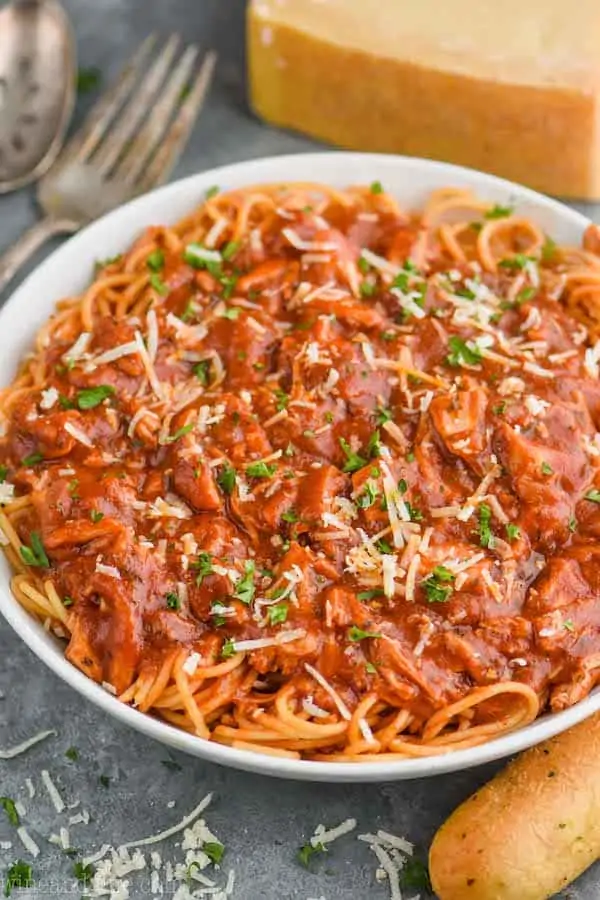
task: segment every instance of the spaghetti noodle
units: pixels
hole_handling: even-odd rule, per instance
[[[479,744],[583,698],[600,678],[599,598],[600,406],[600,263],[595,226],[589,227],[582,249],[556,246],[533,221],[456,189],[438,191],[419,213],[407,213],[378,184],[341,191],[315,184],[267,185],[215,195],[175,227],[150,227],[124,256],[102,263],[86,293],[61,301],[11,386],[0,394],[3,435],[0,441],[0,522],[16,600],[67,644],[67,659],[122,700],[203,738],[274,755],[344,761],[440,754]]]

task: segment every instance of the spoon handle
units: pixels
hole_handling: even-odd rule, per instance
[[[69,234],[78,230],[78,225],[71,220],[52,216],[46,216],[23,234],[4,254],[0,255],[0,292],[7,285],[16,273],[48,239],[58,234]]]

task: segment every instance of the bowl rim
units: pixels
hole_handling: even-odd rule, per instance
[[[221,765],[265,775],[302,780],[330,782],[377,782],[424,777],[463,770],[511,755],[564,731],[600,709],[600,688],[572,707],[558,713],[546,714],[527,726],[478,746],[438,756],[376,762],[323,762],[290,759],[231,747],[197,737],[124,704],[82,673],[65,658],[63,650],[14,599],[8,583],[6,564],[0,575],[0,612],[18,635],[42,662],[86,699],[124,724],[170,747]],[[437,177],[444,175],[448,184],[458,181],[507,199],[512,198],[550,213],[572,230],[582,231],[591,222],[586,216],[553,199],[511,181],[457,165],[413,157],[329,150],[320,152],[288,154],[237,162],[187,176],[134,199],[103,216],[73,236],[35,268],[9,298],[0,311],[0,357],[11,351],[18,358],[11,340],[10,319],[14,327],[22,318],[25,322],[18,332],[30,342],[37,328],[34,314],[17,317],[17,309],[32,309],[36,293],[45,288],[45,280],[60,263],[79,251],[83,259],[80,263],[82,284],[89,280],[89,271],[83,271],[97,236],[103,236],[107,244],[112,227],[117,233],[119,223],[134,219],[138,231],[154,222],[148,212],[153,206],[168,210],[170,198],[189,193],[189,208],[193,207],[202,192],[214,183],[227,184],[231,181],[248,184],[281,180],[299,180],[293,169],[314,170],[314,182],[328,181],[319,170],[331,170],[329,181],[352,183],[352,169],[367,170],[383,179],[386,170],[392,174],[402,169]],[[272,169],[279,170],[283,167],[293,170],[290,179],[263,178]]]

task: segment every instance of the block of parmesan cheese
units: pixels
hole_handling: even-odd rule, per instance
[[[499,4],[478,0],[251,0],[248,15],[249,66],[251,101],[258,114],[271,123],[295,129],[345,148],[417,155],[454,162],[492,172],[552,194],[585,199],[600,199],[600,0],[503,0]]]

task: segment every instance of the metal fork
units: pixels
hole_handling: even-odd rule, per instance
[[[179,36],[173,34],[148,66],[149,57],[156,45],[156,37],[152,35],[145,40],[113,86],[103,95],[88,115],[82,127],[67,144],[55,164],[38,184],[37,201],[45,216],[0,257],[0,291],[8,283],[20,267],[53,235],[73,233],[113,208],[165,181],[183,150],[203,104],[212,76],[216,60],[215,52],[208,52],[197,72],[199,48],[192,44],[181,52]]]

